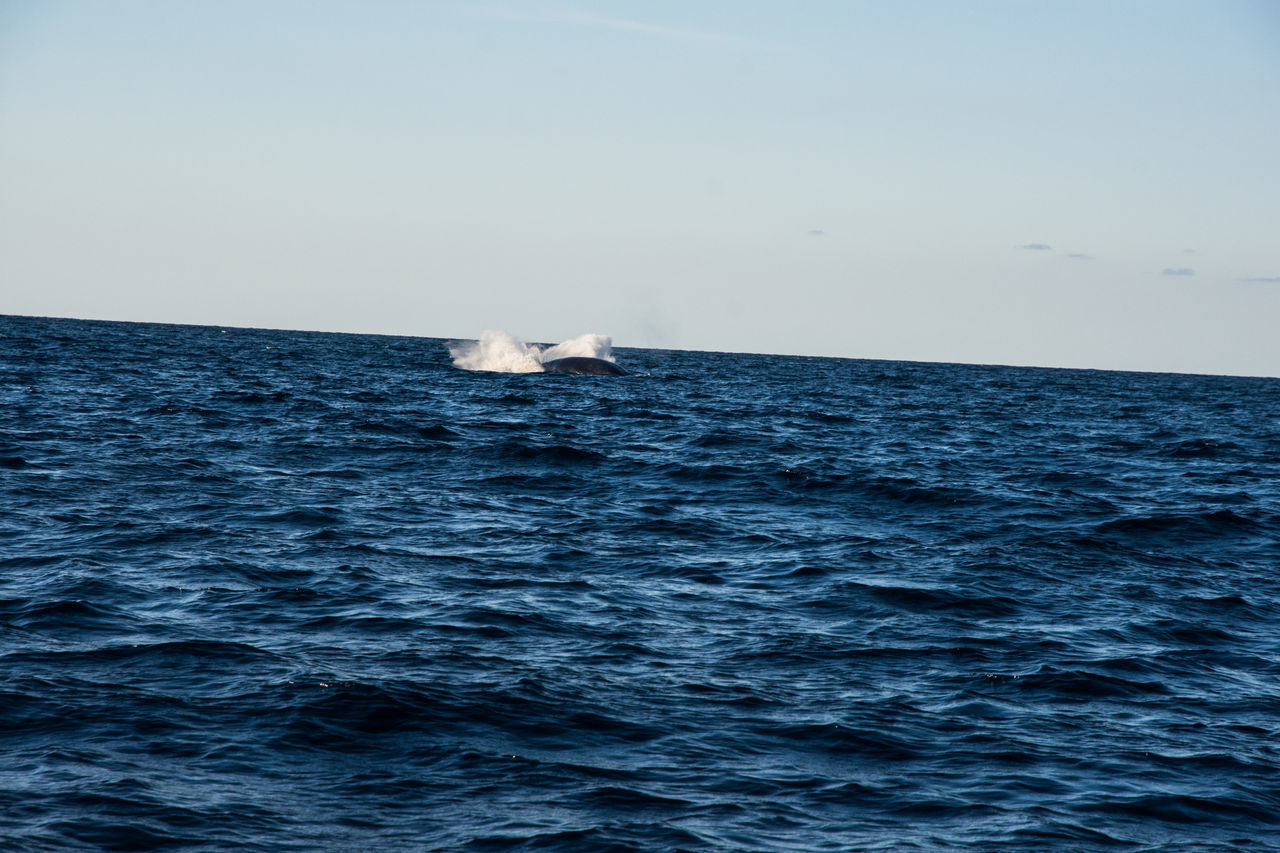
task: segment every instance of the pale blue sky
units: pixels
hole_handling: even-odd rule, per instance
[[[544,3],[0,0],[0,313],[471,337],[488,327],[547,342],[597,331],[618,344],[924,360],[1280,375],[1280,7],[1278,2],[580,2]]]

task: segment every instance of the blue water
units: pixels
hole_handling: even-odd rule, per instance
[[[1280,380],[1056,370],[618,349],[625,377],[466,372],[453,366],[442,340],[0,317],[0,837],[6,850],[74,849],[611,851],[1026,850],[1236,850],[1280,847]]]

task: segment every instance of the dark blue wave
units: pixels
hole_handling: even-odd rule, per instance
[[[0,317],[0,848],[19,850],[1033,850],[1228,851],[1280,847],[1280,722],[1280,381],[620,349],[626,381],[477,373],[453,369],[441,340]]]

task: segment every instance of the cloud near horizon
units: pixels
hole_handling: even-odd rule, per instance
[[[1067,257],[1072,259],[1081,260],[1092,260],[1093,256],[1084,253],[1076,252],[1071,253],[1067,253]]]
[[[1280,276],[1260,276],[1256,277],[1244,277],[1237,280],[1242,282],[1257,283],[1276,283],[1280,284]]]
[[[1015,246],[1014,248],[1037,251],[1046,251],[1051,250],[1052,246],[1042,243],[1029,243]]]
[[[1184,268],[1164,268],[1161,274],[1165,276],[1195,276],[1195,269],[1183,267]]]

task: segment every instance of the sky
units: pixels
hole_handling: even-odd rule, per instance
[[[451,337],[502,329],[530,341],[558,341],[589,332],[611,335],[615,345],[937,361],[1280,376],[1280,3],[1238,0],[791,2],[421,2],[297,0],[0,0],[0,313]]]

